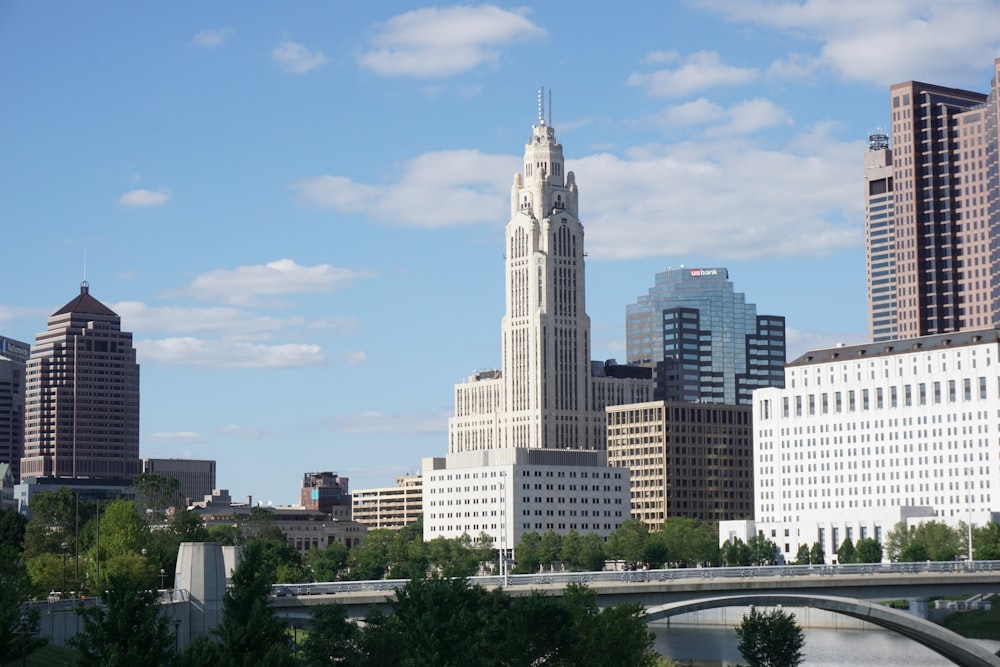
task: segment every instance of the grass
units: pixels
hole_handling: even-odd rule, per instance
[[[948,615],[941,621],[941,625],[967,638],[1000,640],[1000,599],[995,595],[992,599],[993,607],[988,610],[977,610],[957,612]]]
[[[75,652],[68,648],[56,646],[49,644],[35,651],[28,656],[26,661],[27,667],[64,667],[72,664]],[[11,664],[20,664],[19,655],[17,661],[11,661]]]

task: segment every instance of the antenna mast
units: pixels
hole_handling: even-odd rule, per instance
[[[543,126],[545,125],[544,110],[544,87],[540,87],[538,90],[538,118],[539,124]]]

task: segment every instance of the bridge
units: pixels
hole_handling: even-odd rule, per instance
[[[857,618],[900,633],[924,645],[959,665],[1000,667],[1000,659],[981,646],[919,616],[926,615],[928,597],[1000,593],[1000,561],[976,561],[824,566],[780,566],[646,570],[623,572],[596,572],[474,577],[469,582],[489,588],[500,587],[510,595],[521,596],[536,591],[559,596],[568,583],[582,583],[594,590],[602,607],[630,601],[645,606],[649,622],[707,609],[735,606],[769,606],[810,607]],[[311,606],[337,602],[344,605],[350,618],[362,620],[372,605],[386,610],[396,588],[406,586],[407,580],[368,581],[291,584],[274,586],[272,606],[293,625],[308,626]],[[877,601],[908,599],[918,614],[891,609]]]

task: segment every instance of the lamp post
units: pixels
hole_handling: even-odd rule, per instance
[[[66,565],[67,551],[69,546],[67,542],[61,542],[62,560],[62,566],[63,564],[62,573],[62,583],[61,594],[65,595],[66,587]]]
[[[164,584],[165,576],[165,570],[164,568],[160,568],[160,582],[161,584],[160,589],[163,590],[165,589],[165,582]]]

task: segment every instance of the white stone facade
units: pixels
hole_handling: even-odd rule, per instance
[[[525,532],[535,531],[541,534],[551,530],[561,534],[574,530],[581,534],[593,532],[605,538],[629,517],[630,474],[628,469],[607,467],[603,452],[509,449],[450,454],[446,458],[424,459],[424,536],[427,541],[438,537],[454,538],[466,534],[476,539],[483,532],[506,550],[513,550]]]
[[[1000,508],[1000,461],[1000,331],[991,329],[813,351],[786,365],[785,389],[768,388],[754,391],[754,461],[756,530],[773,539],[786,559],[794,559],[799,545],[820,541],[830,562],[843,539],[873,537],[882,541],[898,521],[936,520],[956,526],[960,521],[977,525],[993,520]]]

